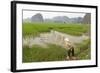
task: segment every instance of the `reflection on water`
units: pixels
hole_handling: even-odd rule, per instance
[[[34,38],[32,37],[27,37],[23,38],[23,46],[26,45],[30,47],[34,45],[39,45],[45,47],[47,46],[47,43],[54,44],[62,46],[64,46],[64,38],[68,38],[70,41],[71,42],[74,44],[75,43],[80,43],[84,40],[88,39],[89,37],[85,35],[79,36],[75,36],[63,33],[56,31],[51,30],[53,31],[46,33],[42,33],[38,36]]]

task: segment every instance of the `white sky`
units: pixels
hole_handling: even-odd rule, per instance
[[[67,13],[63,12],[53,12],[41,11],[30,11],[26,10],[28,11],[24,10],[23,13],[23,19],[30,18],[34,15],[38,13],[41,13],[44,19],[49,18],[49,19],[54,17],[57,16],[68,16],[69,18],[80,17],[84,17],[85,13],[77,13],[65,12]]]

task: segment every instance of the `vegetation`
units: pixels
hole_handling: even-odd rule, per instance
[[[26,46],[23,47],[23,62],[36,62],[51,61],[64,61],[67,55],[67,50],[66,49],[59,46],[58,45],[48,44],[48,47],[46,48],[40,47],[42,46],[35,45],[31,48],[30,48]],[[75,49],[75,56],[79,59],[77,60],[82,60],[91,59],[90,43],[90,42],[89,38],[88,40],[86,40],[83,42],[77,45]]]
[[[91,47],[90,46],[91,42],[90,44],[90,39],[86,39],[88,40],[84,40],[82,43],[78,44],[76,49],[75,50],[76,55],[79,59],[83,60],[87,59],[91,59],[91,48],[90,50]]]
[[[55,45],[49,44],[47,48],[44,48],[40,46],[36,45],[35,45],[31,48],[27,47],[27,46],[23,48],[23,62],[35,62],[48,61],[60,61],[65,59],[66,55],[66,49],[63,48],[59,46]]]
[[[31,36],[30,35],[34,37],[35,37],[41,33],[46,32],[50,32],[50,30],[54,30],[58,31],[72,35],[78,36],[83,34],[87,32],[88,32],[89,26],[90,25],[78,24],[74,24],[58,23],[23,23],[23,37],[27,36]],[[67,50],[64,48],[60,46],[51,44],[48,44],[48,47],[43,48],[43,47],[37,45],[33,45],[33,46],[34,47],[30,48],[27,46],[23,46],[23,54],[22,52],[23,56],[23,62],[27,63],[30,62],[35,62],[50,61],[61,61],[65,60],[65,59],[67,55]],[[91,42],[90,44],[90,39],[86,40],[85,39],[82,43],[78,44],[76,44],[75,50],[75,54],[79,61],[80,60],[91,59],[91,51],[90,46]]]
[[[58,31],[72,35],[78,36],[84,34],[82,33],[86,33],[88,31],[89,25],[79,24],[73,24],[59,23],[42,23],[44,22],[38,23],[39,22],[35,23],[23,23],[23,34],[24,36],[29,35],[35,36],[43,32],[50,32],[51,29],[54,30]]]

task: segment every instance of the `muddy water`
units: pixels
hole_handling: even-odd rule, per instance
[[[74,36],[67,34],[66,34],[56,31],[51,30],[51,32],[46,33],[42,33],[38,36],[34,38],[32,37],[27,37],[23,38],[23,46],[28,45],[26,46],[32,47],[33,45],[37,45],[45,47],[47,47],[47,44],[54,44],[62,46],[64,46],[64,38],[67,38],[71,41],[69,42],[75,43],[79,43],[86,39],[90,38],[89,37],[84,35],[80,36]]]

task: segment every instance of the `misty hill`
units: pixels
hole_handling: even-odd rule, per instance
[[[71,22],[74,23],[80,23],[84,20],[83,19],[82,17],[79,17],[75,18],[71,18]]]
[[[91,24],[91,15],[92,14],[88,13],[84,16],[82,23],[85,24]]]
[[[67,22],[68,22],[69,24],[70,20],[67,16],[55,16],[57,17],[53,17],[52,19],[45,19],[45,22],[64,22],[62,23]]]
[[[27,22],[55,22],[68,23],[82,23],[87,24],[91,23],[91,16],[88,12],[83,18],[81,17],[69,18],[70,17],[64,16],[56,16],[52,18],[44,19],[42,14],[40,13],[38,13],[34,15],[30,18],[25,19],[22,21]]]
[[[57,16],[51,19],[55,22],[62,22],[69,23],[70,21],[70,19],[66,16]]]
[[[39,13],[35,14],[35,15],[31,17],[31,21],[34,22],[43,22],[44,20],[42,14]]]
[[[84,18],[78,17],[74,18],[70,18],[66,16],[57,16],[55,17],[51,18],[53,19],[45,19],[46,22],[56,22],[69,23],[81,23],[83,19]]]

